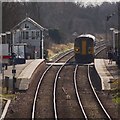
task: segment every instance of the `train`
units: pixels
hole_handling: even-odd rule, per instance
[[[95,53],[94,49],[96,41],[95,43],[95,36],[94,36],[90,34],[83,34],[81,35],[76,38],[75,37],[74,46],[75,59],[76,63],[83,64],[87,64],[94,63],[94,59],[95,55],[94,53]]]
[[[113,32],[113,59],[117,62],[115,63],[119,66],[117,67],[120,67],[120,31],[116,30],[114,31]]]

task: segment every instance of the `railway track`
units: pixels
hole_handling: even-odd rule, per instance
[[[39,80],[35,81],[36,83],[32,88],[28,93],[30,96],[28,97],[30,102],[29,101],[28,111],[23,115],[29,116],[30,120],[32,117],[32,120],[40,118],[47,119],[45,118],[54,119],[72,119],[76,118],[83,119],[107,118],[105,113],[101,108],[97,101],[96,100],[89,83],[88,77],[87,72],[88,74],[87,65],[83,66],[75,64],[74,55],[74,53],[72,49],[70,52],[66,53],[54,62],[49,64],[49,65],[41,76]],[[22,112],[23,111],[16,112],[14,111],[17,110],[17,103],[15,107],[15,104],[12,109],[14,113],[12,114],[16,116],[13,118],[17,117],[21,117]],[[55,65],[53,64],[57,62],[59,64],[60,62],[60,65]],[[97,53],[101,52],[97,48]],[[24,107],[18,107],[22,109]],[[108,117],[109,120],[112,117]],[[35,89],[35,95],[34,93],[33,89],[34,91]],[[90,70],[92,69],[90,66]],[[26,109],[27,111],[27,107],[26,105]],[[33,83],[34,85],[34,80]],[[37,88],[36,86],[37,83]],[[32,90],[32,95],[31,93]],[[24,104],[25,106],[25,101]],[[20,116],[19,113],[19,112],[20,112]]]
[[[103,106],[98,97],[95,91],[93,86],[92,85],[90,77],[89,72],[89,66],[85,66],[81,66],[79,67],[84,67],[80,70],[79,74],[82,70],[83,73],[77,78],[81,79],[79,80],[81,87],[84,87],[81,89],[86,89],[87,95],[86,94],[86,93],[82,95],[82,100],[85,103],[81,102],[81,100],[77,87],[76,76],[78,65],[76,65],[75,70],[75,72],[73,66],[69,69],[68,67],[63,69],[64,65],[62,65],[57,73],[57,74],[54,85],[54,108],[55,118],[56,120],[62,118],[69,118],[92,119],[109,119],[111,120],[111,118]],[[68,78],[69,82],[68,82],[64,73],[66,70],[66,69],[71,73],[71,77]],[[101,49],[96,53],[96,55],[105,49],[105,48]],[[86,78],[81,78],[81,76],[86,73],[87,73],[87,74],[83,76],[86,77],[88,79],[84,80]],[[73,73],[74,73],[74,83],[70,78],[73,78],[72,72]],[[84,86],[82,83],[81,85],[81,80],[83,80]],[[75,91],[76,93],[77,99],[75,99]],[[74,92],[73,83],[75,86],[75,90]],[[87,72],[86,70],[84,72],[84,69],[88,68]],[[71,69],[73,71],[71,72],[70,71]],[[86,87],[86,83],[88,86]],[[83,98],[84,96],[85,98],[84,100]],[[90,100],[87,102],[85,101]],[[60,75],[60,71],[61,73]],[[57,89],[56,87],[57,85]],[[72,96],[72,100],[71,98]],[[81,91],[80,92],[81,94]],[[88,107],[85,107],[86,106]],[[63,111],[65,112],[62,112]]]
[[[52,119],[56,119],[56,120],[61,118],[64,119],[72,119],[77,118],[81,119],[98,118],[107,118],[102,110],[100,110],[100,106],[96,101],[94,96],[90,90],[90,86],[88,87],[89,89],[88,91],[86,90],[89,83],[87,75],[88,71],[87,69],[87,65],[83,66],[78,65],[78,72],[77,70],[74,58],[74,53],[72,49],[71,51],[65,54],[54,62],[49,64],[49,65],[41,76],[38,83],[35,84],[31,90],[29,89],[28,95],[29,94],[32,96],[28,96],[29,105],[25,108],[26,110],[24,115],[27,117],[32,118],[32,120],[40,118],[47,119],[47,118]],[[19,111],[15,111],[13,107],[12,111],[13,110],[15,116],[14,118],[18,116],[22,116],[17,113],[23,114]],[[89,101],[92,101],[91,105],[84,100],[85,95],[87,95],[87,99],[90,97]],[[82,85],[84,91],[80,91],[81,89],[79,85],[83,84],[82,83],[82,79],[84,83],[85,80],[87,83]],[[85,103],[82,107],[82,99]],[[74,75],[79,72],[79,73],[83,75]],[[79,97],[81,93],[83,98],[79,98]],[[93,108],[93,112],[91,112],[91,108]],[[101,51],[97,50],[98,54]],[[78,91],[75,89],[77,86]],[[98,114],[98,116],[94,116],[94,115]],[[53,64],[57,62],[58,64]],[[59,63],[63,63],[59,65],[58,65]],[[34,95],[34,93],[34,90],[36,91]],[[34,100],[33,101],[33,96],[34,96]],[[20,107],[18,108],[22,108],[24,107]],[[86,115],[86,111],[87,109],[87,113]],[[85,76],[82,78],[80,77]],[[76,83],[73,82],[77,81],[76,82]],[[19,100],[19,99],[20,98],[16,99]],[[94,99],[95,103],[93,101]],[[36,79],[37,75],[35,78]],[[36,84],[37,84],[37,88],[36,85]]]
[[[79,107],[80,106],[84,116],[84,119],[107,119],[111,120],[111,116],[109,115],[104,107],[104,106],[101,102],[92,84],[90,73],[90,68],[94,66],[86,65],[88,66],[82,66],[76,65],[74,75],[74,82],[76,93],[77,98],[79,103]],[[105,49],[105,47],[103,48],[98,50],[95,55],[97,56],[99,53]],[[80,74],[77,74],[78,73]]]
[[[109,115],[100,101],[97,95],[93,86],[92,85],[90,76],[89,71],[90,67],[89,65],[87,66],[80,66],[76,65],[74,79],[76,91],[77,97],[80,105],[84,114],[84,118],[87,119],[108,119],[112,120],[111,119],[110,115]],[[78,73],[80,74],[77,74]]]
[[[52,95],[54,80],[56,72],[57,70],[58,72],[59,66],[58,67],[56,66],[50,65],[45,71],[40,79],[40,80],[37,86],[33,102],[32,113],[32,119],[39,118],[54,118],[54,114],[53,114],[54,112],[52,104],[53,103],[52,98],[53,98]],[[68,56],[70,53],[70,57],[72,52],[74,51],[71,51],[66,53],[65,54],[55,61],[55,63],[59,61],[61,61],[61,59],[64,59],[65,61],[66,57],[68,58],[67,54]],[[38,106],[40,107],[35,107]],[[37,111],[39,112],[36,112]]]
[[[67,97],[71,97],[69,96],[68,95],[67,92],[62,84],[62,87],[58,82],[58,81],[62,81],[63,84],[64,80],[63,82],[62,80],[61,77],[63,73],[65,75],[63,71],[63,69],[64,69],[67,62],[71,60],[74,56],[72,56],[68,58],[65,62],[60,68],[57,73],[55,78],[54,85],[53,97],[54,111],[55,119],[57,120],[59,118],[63,118],[63,112],[62,111],[64,110],[60,109],[60,105],[58,103],[62,104],[61,103],[61,101],[65,99],[63,98],[59,98],[60,95],[62,97],[59,92],[61,92],[59,91],[63,90],[62,93],[63,91],[63,94],[67,95]],[[66,112],[64,112],[66,115],[67,110]],[[62,115],[58,114],[61,113],[62,113]],[[67,117],[68,119],[68,116]]]
[[[43,74],[37,87],[33,105],[32,112],[32,120],[36,118],[55,118],[56,120],[60,118],[80,118],[84,119],[93,118],[105,118],[111,119],[111,118],[108,114],[105,109],[103,110],[100,108],[104,108],[103,105],[99,105],[97,102],[101,100],[96,101],[95,96],[92,92],[92,89],[90,85],[90,78],[87,74],[84,73],[89,73],[86,68],[88,67],[86,66],[79,66],[81,70],[80,71],[81,75],[77,77],[81,80],[77,80],[79,82],[76,82],[76,78],[77,70],[79,71],[78,69],[78,65],[74,66],[65,66],[68,61],[74,57],[72,56],[71,58],[72,50],[71,52],[66,54],[65,56],[68,55],[68,56],[63,59],[65,60],[61,60],[64,56],[57,60],[55,62],[67,61],[61,66],[62,67],[50,65],[47,69]],[[83,77],[84,78],[81,78],[82,74],[86,74]],[[95,54],[97,54],[101,51],[104,49],[102,49]],[[81,84],[81,83],[83,79],[83,84]],[[81,102],[81,98],[83,102],[85,103]],[[89,100],[87,103],[86,101],[89,99]],[[77,85],[80,85],[78,88]],[[82,90],[82,92],[78,92]],[[69,55],[67,54],[70,54],[70,57]],[[89,82],[88,80],[89,77]],[[35,107],[38,106],[40,107]],[[85,87],[85,91],[84,89]]]

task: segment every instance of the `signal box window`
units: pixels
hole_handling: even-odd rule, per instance
[[[29,33],[30,32],[26,31],[26,39],[29,39]]]
[[[29,28],[29,25],[27,24],[25,24],[25,28]]]
[[[35,31],[32,31],[32,39],[35,39]]]
[[[36,39],[40,36],[40,32],[38,31],[36,31]]]
[[[27,31],[22,31],[21,33],[22,39],[29,39],[29,32]]]

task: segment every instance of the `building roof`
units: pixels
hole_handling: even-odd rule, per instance
[[[18,28],[23,22],[28,21],[30,22],[42,30],[47,30],[47,29],[43,27],[36,22],[32,19],[29,17],[27,17],[15,26],[11,29],[14,30]]]

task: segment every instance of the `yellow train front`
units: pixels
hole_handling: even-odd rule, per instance
[[[84,34],[86,35],[81,35],[76,38],[74,43],[74,47],[75,59],[76,63],[85,64],[94,63],[94,52],[95,38],[94,36],[89,34]]]

